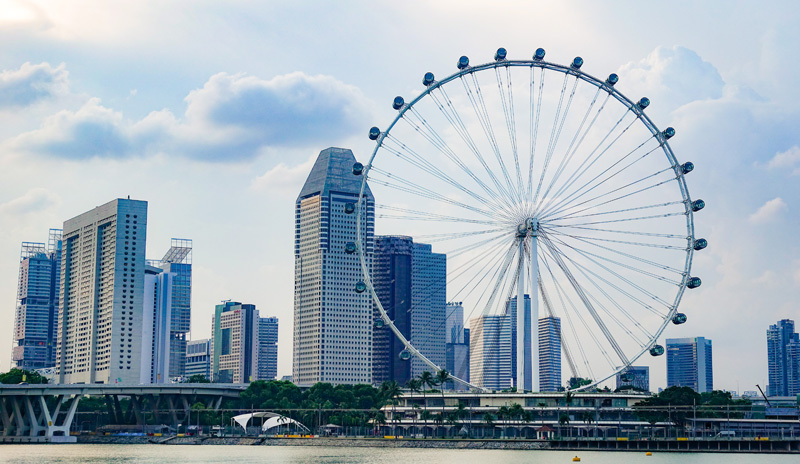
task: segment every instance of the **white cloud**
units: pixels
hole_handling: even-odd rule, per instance
[[[783,212],[787,210],[787,204],[779,197],[778,197],[768,201],[757,210],[756,212],[749,216],[748,220],[754,224],[761,224],[773,221]]]
[[[282,162],[255,179],[252,184],[252,189],[258,191],[266,191],[274,193],[287,193],[293,196],[297,194],[301,189],[318,155],[314,155],[305,162],[295,166],[291,167]]]
[[[32,64],[26,61],[19,69],[11,70],[3,70],[0,74],[0,107],[14,107],[27,106],[44,99],[68,93],[68,74],[65,63],[53,68],[49,63]]]
[[[0,216],[6,217],[38,213],[49,208],[60,204],[60,198],[55,193],[43,188],[36,188],[30,190],[21,196],[0,204]]]
[[[297,72],[265,80],[242,74],[219,73],[211,77],[202,88],[191,91],[185,99],[187,108],[181,119],[168,110],[155,111],[139,121],[127,120],[122,113],[102,105],[98,98],[89,99],[78,111],[64,110],[46,119],[41,128],[17,136],[7,144],[16,152],[32,152],[69,159],[100,158],[117,158],[165,153],[208,161],[235,161],[253,158],[269,147],[288,147],[328,145],[353,135],[368,124],[364,121],[369,114],[369,102],[357,88],[343,83],[329,76],[311,76]]]
[[[773,169],[792,169],[792,175],[800,175],[800,151],[800,147],[796,145],[783,152],[779,152],[771,159],[767,165],[768,168]]]

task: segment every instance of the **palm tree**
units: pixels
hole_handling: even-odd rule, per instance
[[[432,418],[432,414],[431,413],[428,409],[425,409],[421,411],[420,417],[424,422],[424,426],[423,433],[424,437],[427,437],[427,422]]]
[[[494,425],[495,416],[489,412],[486,412],[483,416],[483,420],[487,425],[487,427],[492,427],[493,423]],[[492,428],[492,438],[494,438],[494,433]]]
[[[504,424],[503,429],[503,433],[504,437],[507,437],[507,428],[505,422],[509,418],[510,414],[509,407],[504,405],[498,409],[497,416],[501,421]]]
[[[455,411],[454,412],[455,416],[459,421],[467,416],[469,413],[466,409],[463,403],[459,402],[457,407]],[[470,434],[470,430],[469,423],[467,427],[468,433],[468,437]]]
[[[392,405],[393,435],[396,435],[396,427],[397,419],[396,412],[397,398],[403,394],[400,385],[396,381],[392,380],[393,381],[387,381],[382,383],[380,388],[383,399]]]
[[[419,380],[415,378],[412,378],[407,381],[406,386],[411,392],[411,399],[412,407],[416,409],[418,407],[413,402],[413,396],[414,392],[420,392],[421,385]],[[414,415],[413,426],[416,430],[416,424],[417,414],[415,410]]]
[[[513,419],[517,419],[521,420],[522,418],[523,413],[525,412],[523,407],[519,404],[517,403],[513,403],[509,409],[509,416]],[[520,430],[521,432],[521,427]]]
[[[449,372],[444,369],[440,369],[437,373],[435,377],[435,381],[440,387],[442,398],[442,415],[445,416],[445,400],[444,391],[445,383],[449,380],[451,376]]]
[[[426,387],[432,389],[436,385],[436,381],[434,375],[429,371],[424,371],[419,375],[418,380],[422,389],[424,408],[424,410],[428,410],[428,406],[426,396]]]

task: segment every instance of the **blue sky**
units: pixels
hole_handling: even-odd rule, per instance
[[[209,336],[212,305],[227,298],[256,304],[263,314],[281,317],[279,374],[291,372],[293,202],[317,152],[329,146],[349,146],[361,160],[369,155],[368,127],[386,125],[394,115],[389,103],[395,95],[416,95],[423,72],[449,74],[462,53],[476,62],[489,61],[497,46],[508,48],[510,57],[528,58],[537,47],[546,47],[549,60],[565,63],[580,54],[586,71],[595,74],[619,73],[619,89],[630,96],[648,95],[653,102],[648,112],[660,127],[674,126],[680,135],[670,142],[679,160],[692,160],[698,167],[689,180],[692,196],[705,199],[708,206],[696,219],[698,235],[709,239],[710,247],[695,258],[694,273],[703,278],[704,287],[687,295],[681,307],[691,317],[686,325],[668,328],[668,336],[706,336],[714,341],[715,387],[748,390],[766,383],[766,327],[784,317],[800,319],[797,300],[800,293],[800,131],[800,86],[795,85],[800,66],[795,58],[800,8],[795,2],[672,2],[655,6],[649,2],[483,2],[473,1],[343,2],[149,1],[129,2],[0,0],[0,168],[0,328],[0,340],[0,371],[8,367],[20,241],[45,241],[48,228],[110,199],[127,195],[149,201],[148,256],[157,258],[168,248],[170,236],[195,239],[193,337]],[[664,385],[664,360],[650,362],[653,387]]]

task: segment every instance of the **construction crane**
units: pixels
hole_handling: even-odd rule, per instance
[[[756,386],[769,407],[771,407],[771,403],[769,401],[761,388],[757,383]]]

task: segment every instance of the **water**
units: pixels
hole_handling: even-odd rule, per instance
[[[708,464],[713,463],[736,464],[771,464],[798,463],[798,455],[714,454],[655,453],[647,457],[644,452],[624,452],[481,450],[412,449],[396,448],[339,448],[287,446],[216,446],[170,445],[111,445],[75,444],[71,445],[0,445],[0,463],[29,464],[60,463],[79,463],[83,464],[106,463],[220,463],[233,464],[266,463],[323,464],[353,463],[374,464],[403,464],[422,463],[437,464],[500,463],[507,464],[522,463],[553,464],[570,463],[575,455],[580,455],[582,464],[634,464],[638,463],[655,464]]]

